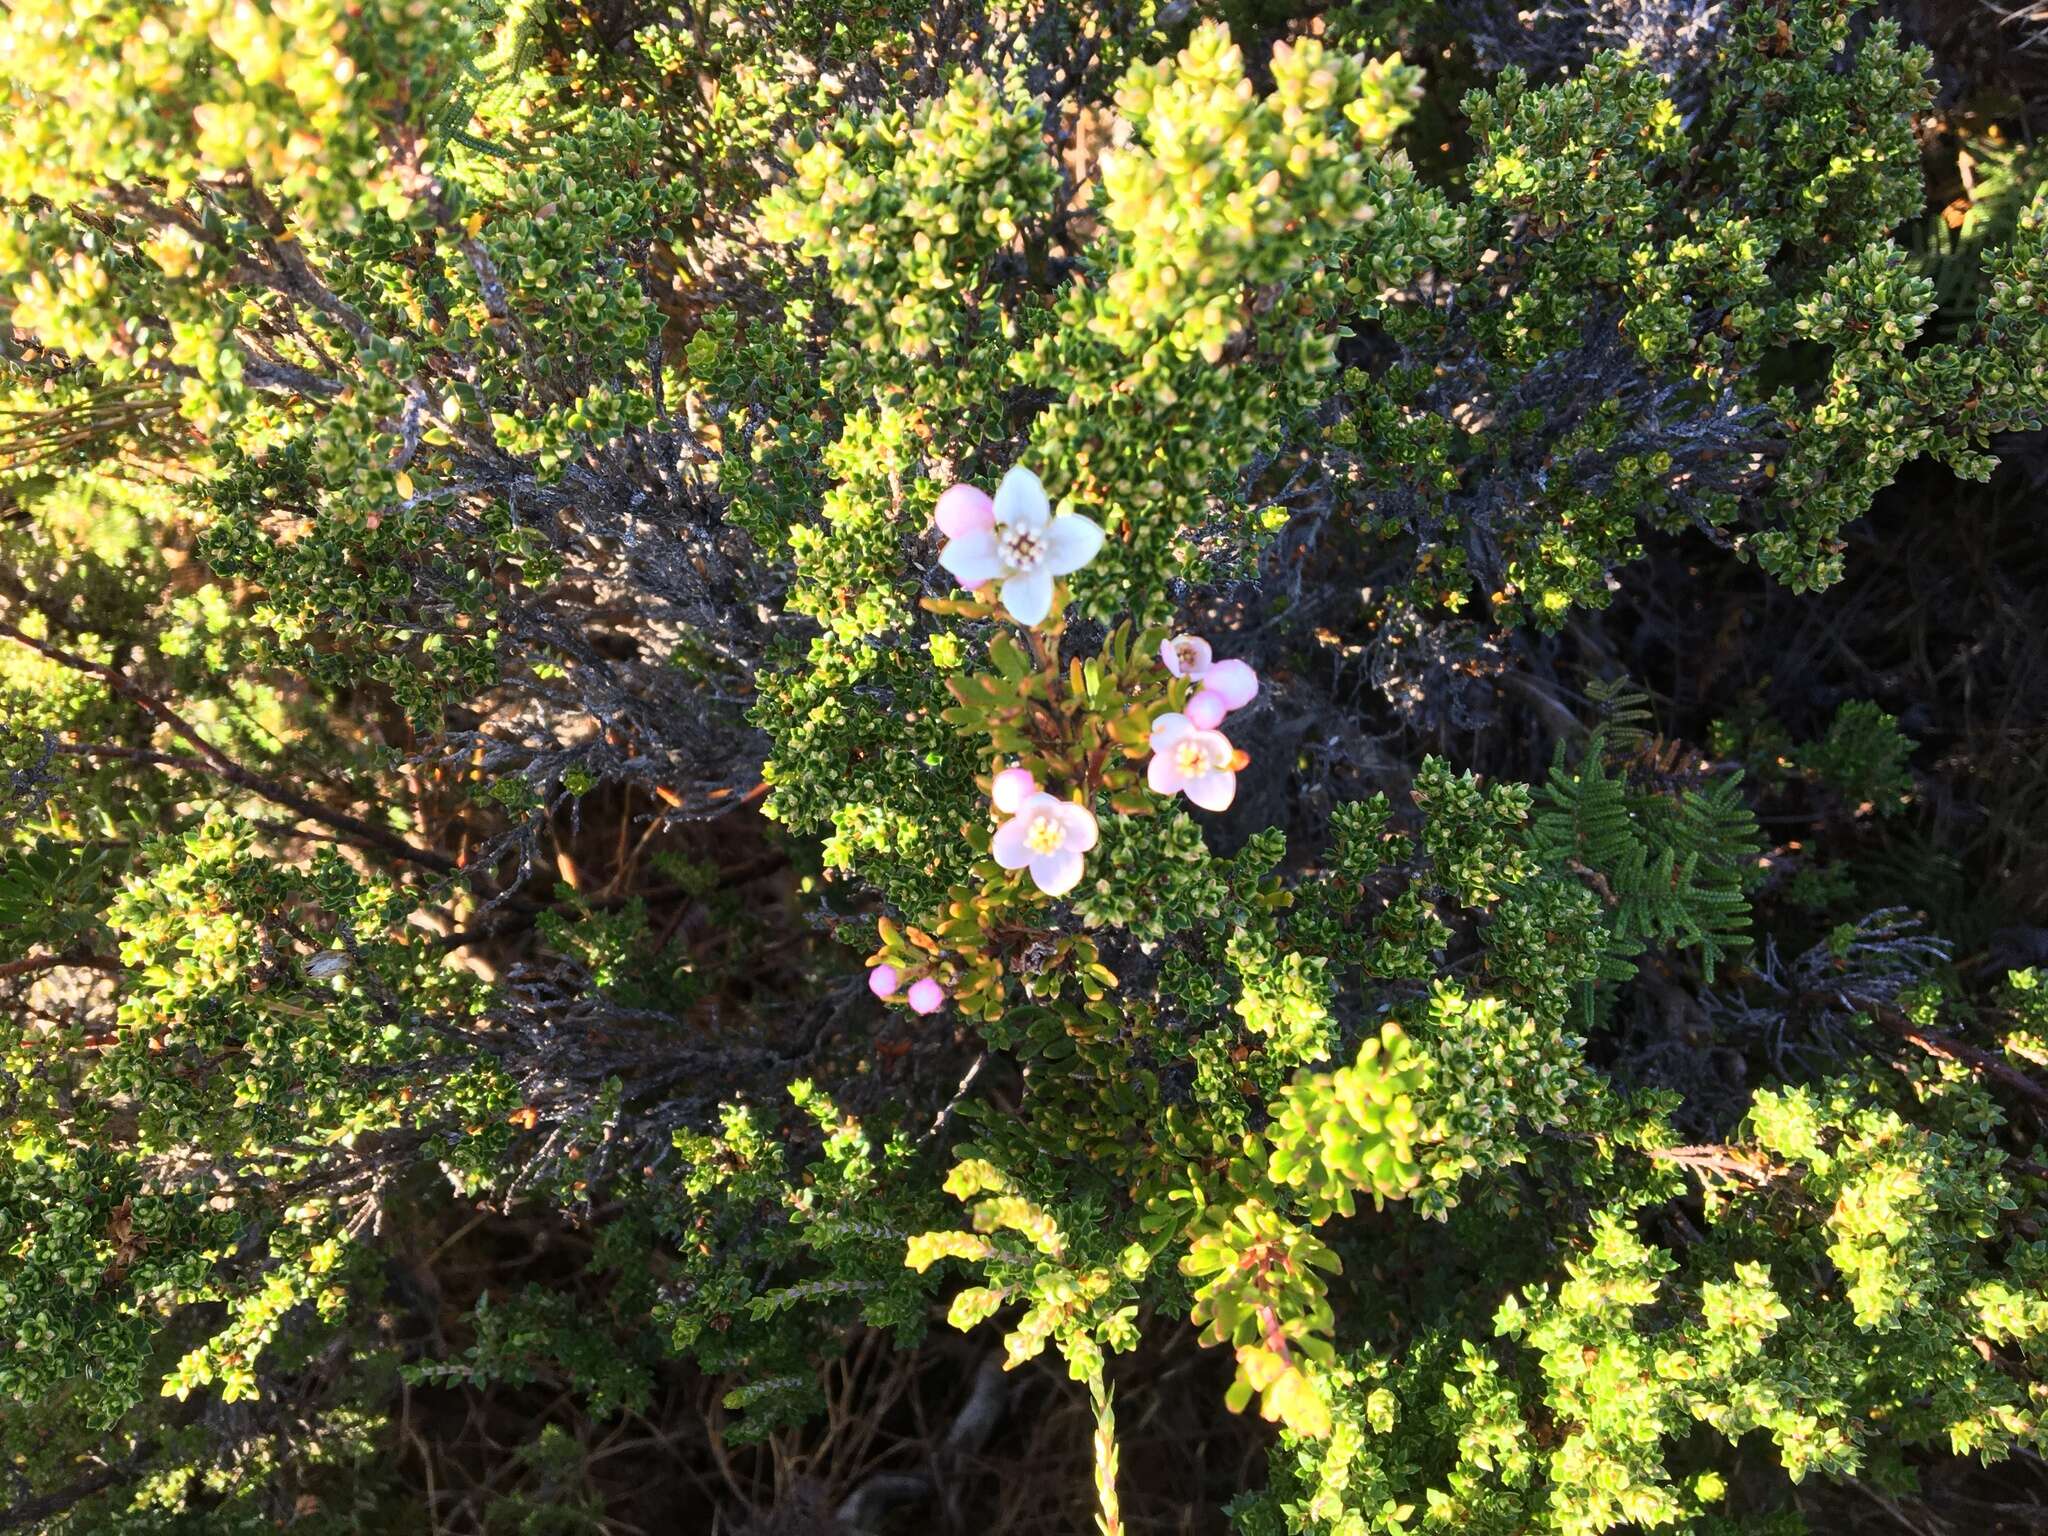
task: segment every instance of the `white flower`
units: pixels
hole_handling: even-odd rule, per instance
[[[1169,796],[1179,791],[1203,810],[1222,811],[1233,802],[1238,758],[1235,748],[1219,731],[1199,727],[1184,714],[1169,711],[1153,722],[1150,739],[1153,756],[1148,767],[1148,783],[1155,792]]]
[[[1213,652],[1211,644],[1201,637],[1189,634],[1172,637],[1161,643],[1161,661],[1173,677],[1180,678],[1187,677],[1199,681],[1212,662]]]
[[[1091,561],[1104,543],[1104,532],[1094,521],[1073,512],[1054,517],[1042,483],[1032,470],[1016,465],[1005,475],[992,500],[992,527],[969,527],[944,544],[939,563],[970,590],[992,581],[1000,583],[1001,603],[1015,621],[1029,627],[1042,622],[1050,611],[1055,579],[1080,569]]]
[[[1023,798],[1012,818],[999,827],[992,839],[991,850],[998,865],[1009,870],[1027,868],[1036,886],[1047,895],[1060,896],[1074,887],[1080,880],[1084,862],[1083,855],[1096,845],[1098,834],[1096,819],[1086,807],[1040,791]]]

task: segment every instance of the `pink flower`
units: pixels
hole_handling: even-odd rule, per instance
[[[996,774],[993,781],[991,799],[996,811],[1006,816],[1015,816],[1025,799],[1037,792],[1039,787],[1033,775],[1023,767],[1011,767]]]
[[[884,963],[873,968],[869,973],[868,985],[876,997],[886,1000],[898,991],[901,979],[899,971],[892,965]]]
[[[1183,792],[1192,803],[1209,811],[1222,811],[1232,803],[1235,790],[1237,755],[1231,743],[1220,732],[1199,726],[1185,714],[1170,711],[1153,722],[1150,743],[1154,755],[1148,767],[1148,783],[1155,792],[1166,795]]]
[[[940,553],[940,564],[971,591],[992,581],[999,582],[1001,603],[1017,623],[1034,627],[1050,613],[1056,578],[1081,569],[1100,551],[1104,541],[1103,529],[1089,518],[1069,512],[1054,517],[1045,490],[1035,472],[1017,465],[1004,476],[989,506],[990,523],[981,524],[978,504],[963,496],[947,516],[965,531],[950,536]]]
[[[997,863],[1006,870],[1027,868],[1036,886],[1047,895],[1062,896],[1080,881],[1085,854],[1096,845],[1099,827],[1087,807],[1036,791],[1021,800],[1014,815],[995,832],[990,848]]]
[[[914,1013],[927,1016],[943,1007],[946,1000],[945,991],[934,978],[925,977],[912,984],[906,1000]]]

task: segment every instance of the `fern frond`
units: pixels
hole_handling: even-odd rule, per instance
[[[1755,817],[1739,794],[1739,774],[1697,789],[1655,792],[1635,788],[1606,764],[1607,729],[1595,730],[1576,766],[1570,766],[1560,745],[1532,825],[1532,841],[1539,858],[1597,880],[1607,903],[1610,944],[1603,975],[1625,980],[1643,950],[1662,945],[1696,950],[1709,980],[1722,960],[1746,942],[1750,919],[1746,891],[1753,881],[1759,847]]]
[[[1599,711],[1602,733],[1615,749],[1625,755],[1633,752],[1643,744],[1653,732],[1655,723],[1648,694],[1635,687],[1631,679],[1624,674],[1610,680],[1593,679],[1586,684],[1586,693]]]

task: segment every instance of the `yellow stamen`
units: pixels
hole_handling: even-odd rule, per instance
[[[1025,845],[1033,854],[1049,854],[1059,851],[1066,840],[1066,828],[1054,817],[1041,815],[1032,823],[1025,836]]]

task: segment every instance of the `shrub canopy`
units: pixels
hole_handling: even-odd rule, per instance
[[[2048,193],[1998,106],[1938,97],[1932,57],[1869,0],[1746,0],[1695,13],[1631,4],[1480,28],[1479,8],[1169,4],[869,7],[17,0],[0,19],[0,389],[0,1005],[1,1435],[19,1491],[0,1524],[72,1532],[610,1529],[621,1508],[584,1426],[640,1422],[716,1465],[809,1443],[842,1365],[885,1339],[929,1402],[959,1411],[939,1324],[1072,1380],[1093,1426],[1072,1489],[1106,1536],[1167,1517],[1125,1452],[1159,1352],[1197,1339],[1204,1405],[1258,1418],[1268,1471],[1214,1498],[1244,1534],[1840,1530],[1857,1513],[2017,1508],[2048,1447],[2048,992],[2037,979],[2039,799],[2041,615],[1968,618],[1947,672],[1881,638],[1902,559],[2002,593],[2040,573],[2038,537],[1997,522],[2048,413]],[[460,1438],[419,1407],[461,1400],[515,1421],[494,1473],[433,1492]],[[887,1529],[873,1479],[821,1461],[841,1529]],[[1929,145],[1944,135],[1966,191],[1927,231]]]

